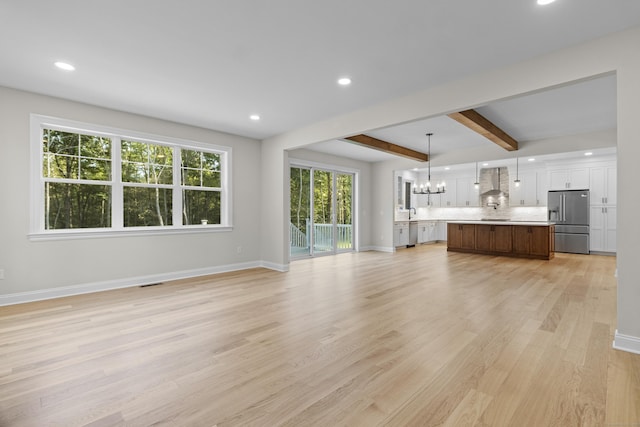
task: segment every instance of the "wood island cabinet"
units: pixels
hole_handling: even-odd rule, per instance
[[[448,247],[458,249],[467,250],[471,250],[475,249],[476,242],[475,235],[475,226],[472,224],[456,224],[448,223],[447,228],[447,237]]]
[[[512,226],[508,225],[475,225],[475,238],[476,244],[475,248],[481,251],[508,253],[512,252],[513,248]]]
[[[448,223],[448,234],[447,238],[448,246],[447,251],[487,254],[540,259],[548,260],[554,257],[554,225],[526,225],[506,224],[502,225],[484,224],[476,224]]]

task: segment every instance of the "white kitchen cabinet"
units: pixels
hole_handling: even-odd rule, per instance
[[[614,206],[617,204],[617,200],[616,196],[617,192],[617,169],[615,164],[591,168],[590,173],[590,205]]]
[[[409,221],[401,221],[394,224],[394,246],[398,247],[399,246],[404,246],[409,245]]]
[[[616,215],[617,211],[616,207],[610,206],[592,206],[590,209],[590,251],[594,252],[616,252],[616,238],[617,222]]]
[[[436,229],[437,221],[420,221],[418,224],[418,243],[422,243],[433,242],[437,240]]]
[[[517,176],[520,181],[520,185],[516,186],[514,180],[510,180],[509,201],[509,206],[539,206],[539,200],[537,188],[538,184],[538,173],[535,171],[522,171]]]
[[[450,179],[447,183],[445,189],[446,191],[440,195],[440,207],[456,207],[456,179]]]
[[[446,221],[437,221],[436,230],[436,239],[439,241],[447,241],[447,225]]]
[[[456,206],[461,207],[476,207],[480,205],[479,189],[476,189],[474,184],[476,179],[472,178],[462,177],[464,178],[456,178]]]
[[[558,169],[549,171],[549,182],[550,190],[581,189],[589,189],[589,169],[585,167],[583,168],[574,168]]]
[[[548,202],[548,195],[549,187],[548,176],[546,171],[537,171],[537,190],[536,188],[537,196],[537,206],[546,206]]]

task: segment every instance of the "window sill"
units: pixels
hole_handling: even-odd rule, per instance
[[[54,230],[43,232],[29,233],[27,238],[31,241],[63,240],[120,237],[130,237],[164,235],[193,234],[224,232],[228,232],[233,230],[233,226],[207,225],[192,225],[194,226],[173,227],[169,228],[161,227],[138,227],[129,229],[117,230],[108,230],[104,229],[90,230]]]

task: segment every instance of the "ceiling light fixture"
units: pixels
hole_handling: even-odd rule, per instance
[[[430,140],[433,133],[427,133],[428,141],[427,151],[428,159],[428,179],[425,185],[420,184],[420,191],[417,191],[416,185],[414,183],[413,194],[425,194],[429,195],[434,194],[441,194],[445,192],[445,184],[444,182],[436,184],[436,189],[434,192],[431,188],[430,161],[431,157],[430,152]]]
[[[516,158],[516,178],[514,181],[514,183],[515,187],[519,187],[521,182],[519,179],[519,160],[520,159]]]
[[[586,156],[590,156],[594,154],[591,152],[585,152],[584,155]]]
[[[347,77],[341,77],[343,78],[339,78],[337,82],[338,82],[339,85],[343,86],[347,86],[351,84],[351,79]]]
[[[537,4],[540,5],[547,5],[552,3],[556,0],[537,0]]]
[[[534,162],[535,160],[535,158],[529,158],[528,161],[530,162]]]
[[[478,162],[476,162],[476,180],[474,184],[474,187],[476,190],[479,189],[480,184],[479,183],[478,166]]]
[[[256,114],[253,114],[249,116],[250,119],[254,121],[258,121],[260,120],[260,116]]]
[[[54,65],[58,68],[67,71],[74,71],[75,69],[76,68],[72,65],[68,63],[60,61],[54,63]]]

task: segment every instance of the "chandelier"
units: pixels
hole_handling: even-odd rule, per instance
[[[445,193],[445,185],[444,181],[441,183],[436,183],[436,187],[434,191],[431,184],[430,165],[430,161],[431,157],[430,152],[430,140],[433,133],[427,133],[426,135],[428,138],[428,148],[427,152],[428,156],[428,178],[426,184],[420,184],[419,190],[414,184],[413,193],[416,194],[424,194],[428,195],[435,194],[440,194]]]

